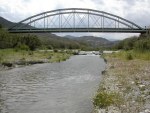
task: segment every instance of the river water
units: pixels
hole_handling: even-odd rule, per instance
[[[105,69],[105,64],[103,60],[98,56],[88,55],[84,56],[81,55],[77,56],[73,56],[68,60],[63,62],[57,63],[53,63],[39,64],[17,68],[5,71],[0,71],[0,113],[91,113],[93,107],[92,103],[92,99],[98,88],[101,76],[101,71]]]

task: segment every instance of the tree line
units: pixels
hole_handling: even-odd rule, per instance
[[[68,39],[62,39],[64,38],[59,39],[55,38],[43,38],[36,36],[38,35],[24,34],[11,34],[9,33],[0,26],[0,49],[15,48],[24,50],[28,50],[43,49],[88,49],[89,47],[90,46],[85,43],[76,41]]]
[[[28,35],[24,36],[13,34],[11,34],[6,31],[1,29],[0,32],[0,49],[13,48],[18,48],[28,50],[28,49],[33,50],[34,50],[41,45],[41,41],[36,37],[38,36],[32,35]]]
[[[142,35],[138,37],[136,36],[135,36],[125,39],[121,41],[116,45],[115,46],[114,48],[117,49],[130,50],[134,50],[143,52],[146,51],[150,51],[150,36],[148,36]]]

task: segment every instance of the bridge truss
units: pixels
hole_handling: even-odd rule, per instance
[[[30,17],[26,19],[21,21],[14,26],[8,29],[10,33],[34,33],[39,32],[37,33],[44,32],[115,32],[134,33],[145,33],[146,31],[147,30],[130,21],[118,16],[105,12],[91,9],[75,8],[68,8],[66,9],[61,9],[44,12]]]

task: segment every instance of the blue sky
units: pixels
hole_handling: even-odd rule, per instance
[[[149,26],[150,24],[150,0],[0,0],[0,16],[1,16],[9,20],[14,22],[18,22],[30,16],[40,13],[44,11],[52,10],[60,8],[87,8],[99,10],[107,12],[120,16],[129,20],[141,26],[142,27]],[[70,33],[69,35],[79,35],[77,36],[86,35],[98,36],[110,39],[123,39],[130,36],[135,35],[139,35],[137,34],[133,34],[113,33],[109,34],[101,33],[82,33],[74,34]],[[69,34],[58,34],[61,35],[67,35]]]

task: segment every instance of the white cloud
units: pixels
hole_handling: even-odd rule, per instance
[[[150,25],[150,4],[150,0],[0,0],[0,16],[1,16],[11,21],[17,22],[22,20],[32,15],[40,13],[44,11],[52,10],[60,8],[88,8],[93,9],[100,10],[114,14],[122,17],[132,21],[142,26],[146,26]],[[133,35],[131,34],[105,34],[103,33],[99,34],[91,33],[89,34],[100,36],[116,38],[120,39],[121,36],[121,38]]]
[[[104,6],[103,4],[101,8],[100,6],[100,10],[103,10],[110,13],[118,15],[122,17],[124,17],[124,11],[123,7],[124,5],[124,1],[122,0],[118,1],[120,0],[104,0]]]

